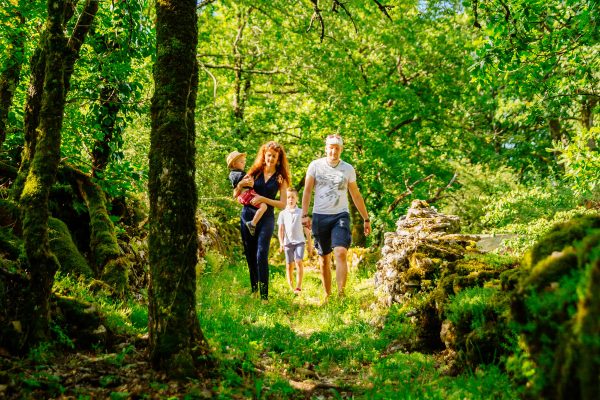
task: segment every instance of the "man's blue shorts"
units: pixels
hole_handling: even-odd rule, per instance
[[[330,215],[326,214],[313,214],[312,225],[312,232],[315,244],[318,254],[322,256],[331,253],[333,248],[338,247],[342,247],[349,248],[351,243],[350,217],[348,212],[342,212],[342,213]]]

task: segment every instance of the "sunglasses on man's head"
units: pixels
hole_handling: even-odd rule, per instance
[[[327,137],[328,139],[332,138],[336,138],[340,139],[342,137],[338,134],[334,134],[332,135],[328,135]]]

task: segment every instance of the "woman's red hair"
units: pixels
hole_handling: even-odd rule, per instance
[[[275,174],[277,174],[277,178],[280,185],[285,181],[289,186],[290,180],[289,165],[285,151],[282,145],[274,141],[269,141],[261,146],[254,161],[247,174],[251,176],[255,179],[262,173],[264,172],[265,162],[265,154],[268,150],[272,150],[278,153],[278,157]]]

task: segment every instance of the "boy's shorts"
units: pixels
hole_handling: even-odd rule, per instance
[[[291,263],[295,261],[302,261],[304,256],[305,244],[303,241],[302,243],[286,244],[284,247],[284,251],[287,264]]]
[[[258,194],[253,190],[255,189],[249,189],[244,192],[237,197],[239,203],[243,205],[252,205],[251,200]]]
[[[320,256],[326,255],[332,252],[332,248],[341,247],[349,248],[351,243],[350,217],[348,212],[342,212],[342,213],[330,215],[324,214],[313,214],[312,225],[312,233],[314,238],[315,246]]]

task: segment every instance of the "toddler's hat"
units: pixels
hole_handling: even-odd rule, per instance
[[[227,162],[227,167],[230,168],[231,168],[231,164],[236,161],[239,157],[244,156],[246,156],[246,153],[242,153],[237,151],[233,151],[228,155],[226,160]]]

